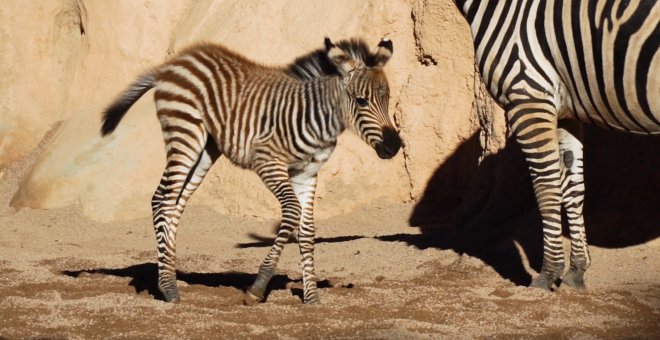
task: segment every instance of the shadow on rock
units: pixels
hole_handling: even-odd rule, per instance
[[[479,258],[492,267],[503,277],[519,285],[529,285],[532,276],[525,267],[526,263],[533,270],[539,271],[542,263],[542,232],[541,221],[524,157],[515,141],[509,139],[505,147],[496,154],[487,156],[478,164],[481,149],[478,132],[460,146],[450,158],[436,170],[410,218],[411,226],[419,227],[424,237],[407,239],[410,244],[423,248],[431,246],[455,251]],[[644,243],[660,236],[660,162],[660,139],[655,137],[627,135],[584,126],[586,196],[585,215],[588,242],[592,245],[611,248],[618,248]],[[566,225],[563,234],[568,235]]]

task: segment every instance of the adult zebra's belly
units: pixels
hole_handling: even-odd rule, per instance
[[[660,3],[653,1],[578,1],[562,0],[552,5],[554,19],[546,22],[546,32],[552,57],[551,62],[570,94],[571,109],[579,120],[619,131],[644,134],[660,134]],[[564,20],[570,16],[574,20]]]
[[[613,85],[602,88],[593,87],[589,90],[585,89],[580,93],[570,93],[571,103],[565,105],[573,111],[573,116],[583,122],[609,129],[630,133],[660,135],[660,85],[649,91],[639,91],[633,86],[618,87]]]

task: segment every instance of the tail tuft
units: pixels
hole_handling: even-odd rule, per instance
[[[112,133],[116,128],[126,113],[130,108],[142,95],[155,86],[155,77],[153,72],[148,72],[141,76],[134,82],[109,106],[104,110],[102,120],[101,135],[105,136]]]
[[[115,103],[104,111],[102,120],[101,135],[105,136],[113,132],[127,111],[129,107],[121,107]]]

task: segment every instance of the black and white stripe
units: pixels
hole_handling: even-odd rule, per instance
[[[335,45],[327,38],[324,48],[311,52],[285,67],[267,67],[253,62],[219,45],[203,44],[189,48],[164,64],[142,75],[105,111],[101,133],[105,136],[113,131],[132,104],[150,88],[155,88],[155,102],[165,141],[167,165],[152,200],[153,216],[158,248],[159,288],[167,301],[179,300],[175,268],[175,238],[180,217],[188,200],[218,157],[223,154],[236,165],[254,170],[281,203],[282,220],[274,245],[261,265],[255,282],[246,293],[246,303],[253,303],[262,300],[268,283],[273,274],[283,247],[293,231],[298,231],[298,241],[301,252],[305,303],[319,302],[313,263],[314,235],[313,207],[317,173],[333,151],[339,134],[347,128],[356,132],[383,158],[391,158],[399,151],[401,141],[388,116],[389,86],[382,68],[392,55],[392,43],[387,39],[382,40],[373,54],[361,40],[344,40]]]
[[[641,134],[660,134],[660,56],[657,51],[660,44],[660,5],[654,0],[635,1],[595,0],[455,0],[456,4],[470,24],[478,68],[491,95],[505,110],[508,124],[527,160],[543,222],[544,256],[542,270],[531,286],[548,289],[564,272],[564,257],[561,239],[561,208],[565,208],[571,236],[570,268],[561,280],[569,286],[584,288],[583,275],[590,263],[583,218],[584,191],[582,145],[575,129],[558,126],[560,120],[572,119],[618,131]]]

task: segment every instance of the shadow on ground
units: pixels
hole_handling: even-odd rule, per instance
[[[255,233],[251,233],[247,235],[254,240],[254,242],[242,243],[237,244],[235,247],[240,249],[251,248],[256,248],[271,247],[275,241],[275,237],[259,235]],[[346,242],[359,239],[365,238],[365,236],[355,235],[348,235],[350,236],[327,237],[323,237],[315,238],[314,242],[315,244],[324,243],[331,243]],[[288,240],[288,243],[298,243],[293,236]]]
[[[421,229],[423,237],[402,236],[404,241],[421,248],[434,247],[453,250],[479,258],[492,267],[503,277],[519,285],[529,285],[532,276],[525,268],[525,261],[536,271],[540,270],[542,259],[542,236],[541,221],[524,158],[515,141],[508,140],[505,148],[495,154],[488,156],[478,166],[477,161],[481,152],[478,132],[463,143],[447,161],[438,168],[430,180],[422,198],[415,208],[410,218],[410,225]],[[656,137],[629,135],[584,126],[586,196],[585,215],[588,242],[592,245],[610,248],[619,248],[644,243],[660,236],[660,149],[660,139]]]
[[[385,242],[404,242],[422,249],[432,247],[452,250],[479,258],[496,270],[502,277],[518,285],[528,286],[532,278],[525,266],[539,272],[542,261],[542,234],[541,223],[526,164],[519,148],[514,141],[508,140],[505,148],[477,163],[481,152],[478,132],[460,146],[449,159],[438,168],[428,183],[422,198],[413,210],[409,221],[411,226],[420,228],[421,235],[404,233],[374,237]],[[618,248],[641,244],[660,237],[660,142],[660,138],[655,137],[628,135],[584,126],[586,196],[585,215],[588,242],[592,245],[609,248]],[[65,276],[77,277],[82,273],[110,275],[131,278],[130,284],[138,293],[146,290],[155,297],[161,297],[156,284],[157,269],[154,263],[145,263],[118,269],[104,268],[80,271],[64,271]],[[193,273],[177,272],[177,278],[191,285],[199,284],[212,287],[225,286],[234,287],[244,291],[256,278],[255,274],[235,272],[219,273]],[[252,235],[254,242],[237,244],[237,248],[270,247],[275,238]],[[269,285],[269,290],[288,289],[289,283],[298,282],[284,275],[275,275]],[[328,238],[317,238],[316,243],[349,242],[366,236],[354,235]],[[319,282],[319,288],[329,287],[329,282]]]
[[[133,287],[138,294],[145,291],[159,300],[163,300],[163,296],[158,289],[157,282],[157,265],[154,263],[144,263],[122,268],[102,268],[70,271],[66,270],[61,273],[70,277],[77,278],[84,274],[99,274],[103,275],[130,278],[129,285]],[[232,287],[245,292],[248,287],[253,283],[256,278],[256,274],[237,272],[213,273],[190,273],[177,271],[177,280],[185,282],[190,285],[202,285],[210,287]],[[295,288],[291,288],[291,283],[301,283],[303,279],[292,279],[285,275],[278,274],[273,276],[268,286],[265,297],[267,299],[271,291],[276,290],[291,290],[292,294],[298,296],[302,301],[303,295],[302,289]],[[317,282],[318,289],[328,288],[332,286],[327,279]]]

